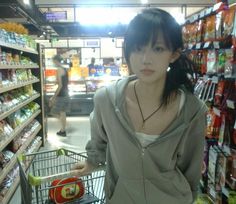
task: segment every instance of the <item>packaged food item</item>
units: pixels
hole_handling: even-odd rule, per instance
[[[223,36],[221,37],[226,38],[232,34],[233,30],[234,23],[233,23],[234,21],[236,9],[236,5],[233,5],[228,8],[230,9],[225,10],[223,15],[224,15],[223,22]]]
[[[225,80],[220,80],[217,85],[216,91],[215,92],[214,101],[214,105],[218,107],[220,107],[222,103],[223,95],[226,81],[225,83]]]
[[[223,11],[219,12],[216,14],[216,20],[215,24],[216,32],[216,39],[214,40],[222,40],[222,34],[223,30],[222,32],[223,26],[222,27],[223,23]]]
[[[20,63],[20,55],[18,54],[13,54],[13,63],[17,65],[21,64]]]
[[[11,63],[12,65],[13,60],[12,53],[11,52],[7,52],[6,55],[6,63],[10,65]]]
[[[54,180],[51,184],[51,186],[55,188],[53,188],[49,190],[49,196],[50,200],[54,202],[59,204],[61,203],[62,204],[66,202],[73,201],[73,200],[81,198],[84,194],[85,192],[85,188],[82,180],[76,177],[70,177],[72,178],[58,179]]]
[[[233,63],[234,59],[233,61],[234,55],[234,50],[232,49],[225,49],[226,58],[224,68],[224,70],[222,70],[222,73],[224,73],[225,77],[229,77],[233,76],[235,70],[234,69],[234,63],[233,65],[234,61]]]
[[[209,110],[207,114],[207,138],[213,138],[218,139],[219,137],[219,133],[221,122],[221,117],[217,115],[216,114],[212,108],[210,109]]]
[[[204,27],[204,19],[200,19],[197,24],[197,31],[196,38],[196,42],[199,43],[203,42]]]
[[[204,41],[212,41],[216,39],[216,34],[215,36],[216,31],[215,29],[216,15],[211,15],[212,16],[208,16],[206,19],[206,23],[205,32]]]
[[[218,62],[217,51],[215,50],[208,50],[207,59],[207,73],[216,73],[217,69],[217,60]]]
[[[218,58],[217,67],[216,69],[217,73],[223,73],[224,71],[226,59],[226,54],[224,49],[220,49],[218,52]]]

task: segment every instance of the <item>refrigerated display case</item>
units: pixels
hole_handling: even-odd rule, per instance
[[[93,108],[93,97],[96,90],[101,87],[106,86],[128,74],[127,66],[119,66],[115,64],[100,65],[96,65],[93,67],[89,67],[80,65],[80,61],[79,54],[70,50],[70,53],[73,53],[73,55],[69,56],[70,60],[70,67],[68,67],[69,80],[69,84],[68,86],[69,90],[70,102],[70,109],[67,113],[67,115],[88,115],[92,112]],[[45,55],[47,59],[45,61],[45,87],[47,102],[54,93],[57,87],[56,82],[56,78],[57,70],[51,62],[52,56],[57,53],[54,48],[54,51],[47,51]],[[67,58],[64,52],[63,57]]]

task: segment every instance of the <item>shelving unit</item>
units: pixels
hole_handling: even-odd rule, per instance
[[[15,53],[24,54],[22,55],[26,56],[31,59],[33,63],[28,64],[0,64],[0,72],[6,70],[30,69],[33,77],[26,81],[20,81],[12,82],[0,86],[0,95],[16,90],[21,89],[28,85],[32,85],[34,91],[37,91],[31,95],[23,101],[20,101],[9,108],[0,113],[0,121],[5,120],[12,114],[20,110],[32,102],[39,104],[40,109],[36,110],[19,125],[9,134],[0,136],[0,152],[8,148],[8,146],[12,141],[18,137],[23,130],[27,127],[35,120],[39,122],[39,124],[36,128],[22,145],[8,163],[4,167],[0,172],[0,185],[12,169],[13,169],[17,162],[17,156],[23,153],[30,144],[33,143],[36,137],[40,135],[41,139],[36,145],[34,152],[38,151],[45,142],[44,107],[43,78],[43,74],[41,60],[40,45],[38,45],[37,50],[7,43],[0,41],[0,46],[4,51],[4,49],[12,51]],[[8,190],[3,199],[0,203],[8,203],[15,191],[19,184],[19,177],[17,177]]]
[[[231,185],[230,181],[236,177],[232,174],[235,170],[235,161],[233,153],[236,149],[235,133],[236,133],[236,102],[236,60],[235,56],[236,50],[236,42],[235,44],[236,34],[236,5],[227,5],[223,1],[210,8],[208,8],[189,18],[183,28],[185,43],[185,50],[197,66],[199,78],[195,88],[195,94],[207,104],[209,108],[207,115],[207,121],[206,142],[204,158],[204,170],[202,173],[202,178],[200,185],[203,193],[207,195],[214,203],[228,203],[228,199],[236,201],[236,197],[229,192],[236,192],[236,186]]]
[[[8,191],[7,193],[2,201],[2,203],[8,203],[10,200],[12,196],[15,192],[19,184],[20,180],[20,179],[21,178],[17,177],[11,187]],[[37,152],[40,148],[42,145],[42,141],[40,141],[36,147],[34,152]],[[16,160],[15,161],[16,163]]]

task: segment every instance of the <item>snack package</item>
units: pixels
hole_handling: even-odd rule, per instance
[[[203,42],[203,38],[204,28],[204,19],[200,19],[197,24],[197,31],[196,38],[196,42],[199,43]]]
[[[220,151],[218,147],[217,149],[217,146],[210,146],[209,151],[208,169],[208,188],[212,190],[209,190],[209,192],[215,191],[216,181],[217,162],[219,155]]]
[[[232,49],[225,49],[226,58],[224,68],[224,70],[222,70],[225,76],[227,77],[227,76],[231,77],[234,73],[234,63],[233,65],[234,61],[233,63],[234,59],[233,60],[234,56],[234,50]]]
[[[223,30],[222,32],[223,26],[223,11],[222,11],[216,14],[216,16],[215,29],[216,27],[216,40],[222,40],[222,34]]]
[[[58,179],[54,180],[51,184],[52,187],[56,187],[49,190],[49,196],[50,200],[58,204],[61,204],[81,198],[84,194],[85,192],[85,188],[83,183],[82,180],[76,177],[70,177],[72,178]],[[61,185],[58,187],[56,186]]]
[[[213,138],[217,139],[219,138],[219,134],[221,123],[221,117],[215,114],[214,110],[213,109],[209,109],[208,113],[207,114],[207,138]]]
[[[220,49],[218,52],[218,56],[217,69],[216,68],[217,73],[224,73],[224,71],[226,60],[226,53],[224,49]]]
[[[217,51],[215,50],[208,50],[207,59],[207,73],[216,73],[217,71],[217,62],[218,58],[217,55]]]
[[[212,15],[206,18],[206,23],[205,32],[204,41],[211,41],[215,40],[216,36],[215,21],[216,23],[216,15]]]
[[[28,81],[28,75],[26,70],[24,69],[17,69],[16,72],[17,81],[22,81],[23,82]]]
[[[218,107],[221,106],[222,101],[223,97],[224,90],[225,86],[225,82],[226,84],[225,80],[220,80],[218,83],[215,93],[214,100],[214,105]]]
[[[222,11],[224,12],[223,16],[224,14],[223,23],[223,36],[221,37],[226,38],[231,35],[233,31],[234,21],[236,9],[236,5],[231,5],[233,6],[230,6],[228,10]]]

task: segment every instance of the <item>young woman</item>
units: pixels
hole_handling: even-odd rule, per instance
[[[87,162],[77,164],[74,168],[78,170],[78,175],[83,175],[91,171],[101,164],[106,164],[106,177],[105,181],[106,203],[111,204],[189,204],[196,198],[201,172],[205,131],[205,119],[206,105],[193,95],[193,87],[191,75],[192,71],[192,64],[181,54],[182,44],[181,28],[170,14],[157,8],[145,9],[131,21],[126,34],[124,43],[125,49],[125,57],[128,65],[134,75],[128,77],[118,81],[112,85],[98,90],[94,98],[95,107],[91,117],[91,139],[87,145],[88,157]]]
[[[57,68],[57,84],[58,86],[56,90],[54,95],[50,98],[49,103],[49,104],[52,108],[51,110],[51,114],[59,118],[61,128],[60,129],[57,133],[57,135],[62,136],[66,136],[66,111],[68,110],[69,106],[68,86],[68,73],[66,69],[62,66],[62,62],[63,58],[59,55],[55,55],[53,58],[53,61],[55,65]]]

